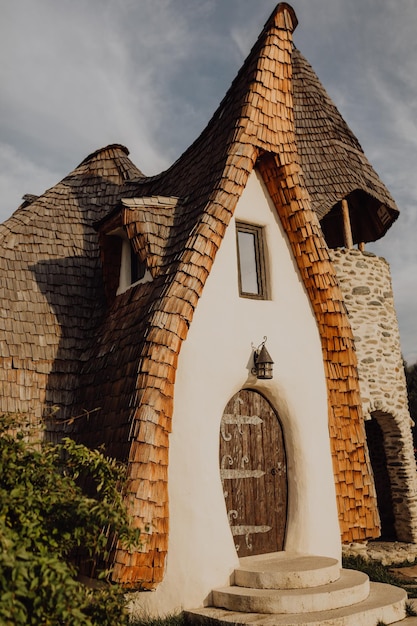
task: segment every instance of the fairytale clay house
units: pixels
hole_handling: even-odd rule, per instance
[[[308,63],[291,42],[297,19],[290,6],[279,3],[221,104],[200,136],[169,170],[149,179],[133,165],[124,146],[112,145],[91,154],[65,179],[39,197],[28,197],[1,229],[1,409],[44,419],[50,438],[68,432],[90,446],[105,445],[107,453],[127,463],[129,476],[127,501],[135,523],[146,530],[143,550],[129,554],[120,545],[115,552],[113,578],[130,589],[157,590],[136,594],[133,604],[163,611],[206,604],[213,588],[226,582],[242,556],[282,551],[340,559],[341,543],[360,542],[383,536],[410,542],[417,541],[416,475],[399,340],[387,262],[364,251],[364,244],[382,237],[399,215],[396,205]],[[75,415],[86,415],[69,426],[66,420]],[[51,406],[58,409],[53,420],[49,420]]]

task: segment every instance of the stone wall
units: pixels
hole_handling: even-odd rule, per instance
[[[409,414],[405,376],[401,351],[398,323],[394,305],[390,269],[386,260],[367,252],[344,248],[330,251],[336,269],[355,338],[362,400],[365,419],[375,419],[382,429],[389,476],[391,485],[397,538],[402,541],[417,542],[417,477],[411,429],[412,422]]]

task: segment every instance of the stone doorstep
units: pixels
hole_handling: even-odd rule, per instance
[[[308,613],[284,614],[271,614],[245,613],[210,607],[185,611],[188,623],[202,626],[339,626],[374,626],[380,621],[386,624],[398,623],[402,626],[417,626],[417,618],[405,618],[405,609],[406,593],[403,589],[381,583],[370,583],[370,593],[367,599],[355,605],[326,611]]]
[[[336,582],[300,589],[261,589],[232,586],[212,593],[213,604],[218,605],[184,612],[188,623],[203,626],[307,626],[375,626],[379,621],[386,624],[400,623],[406,626],[417,626],[417,623],[407,621],[414,618],[406,618],[405,606],[407,595],[404,589],[381,583],[370,583],[368,577],[360,571],[342,569]],[[297,571],[297,561],[301,571],[310,571],[311,563],[305,555],[279,553],[241,559],[241,570],[254,574],[257,581],[265,581],[264,575],[270,583],[271,568],[280,568],[292,574]],[[328,559],[320,562],[326,570],[329,564]],[[356,587],[360,590],[358,594],[351,591]],[[310,600],[316,595],[318,599]]]
[[[239,560],[240,565],[234,572],[234,584],[241,587],[264,589],[305,589],[311,587],[316,587],[337,581],[340,576],[340,565],[336,558],[320,557],[295,553],[280,552],[276,553],[244,557]]]
[[[312,588],[296,589],[258,589],[233,586],[221,589],[214,590],[212,595],[214,606],[234,611],[239,611],[251,613],[304,613],[330,610],[359,603],[363,601],[368,597],[370,588],[368,575],[354,570],[342,570],[339,578],[334,582]]]

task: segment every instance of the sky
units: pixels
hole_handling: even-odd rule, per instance
[[[25,193],[40,194],[61,180],[90,153],[110,143],[120,143],[128,147],[132,161],[148,176],[166,169],[196,139],[216,109],[277,2],[269,0],[0,0],[0,222],[11,216]],[[417,0],[292,0],[299,22],[293,40],[312,66],[399,206],[400,217],[383,239],[366,248],[387,259],[391,267],[403,355],[409,364],[417,362]]]

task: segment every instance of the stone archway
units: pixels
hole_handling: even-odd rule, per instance
[[[370,419],[365,422],[366,435],[370,459],[373,472],[379,512],[381,524],[381,539],[389,541],[398,539],[395,528],[394,508],[392,498],[392,491],[390,478],[387,465],[387,461],[382,428],[376,419]]]
[[[415,521],[417,506],[415,476],[416,476],[414,452],[411,431],[404,423],[402,428],[393,415],[387,412],[378,410],[371,413],[372,419],[365,422],[368,446],[374,477],[382,528],[382,538],[392,539],[413,543],[416,539]]]

